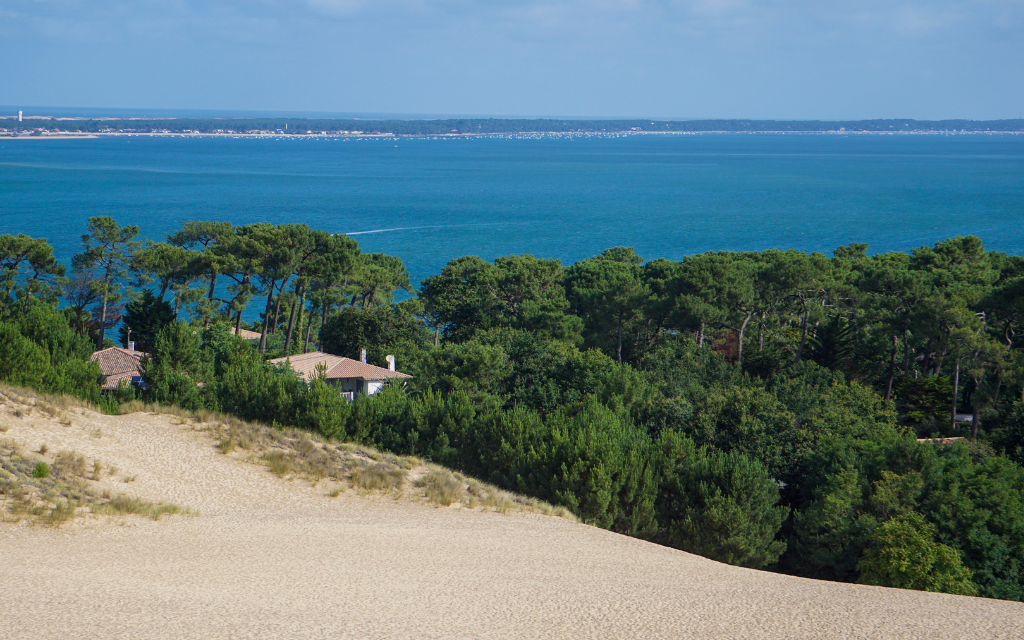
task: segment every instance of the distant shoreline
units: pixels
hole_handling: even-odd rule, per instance
[[[20,121],[13,115],[0,117],[0,135],[31,134],[47,136],[62,135],[159,135],[273,137],[285,136],[336,137],[457,137],[489,135],[592,135],[740,133],[783,134],[803,133],[860,134],[930,133],[935,134],[988,133],[1024,133],[1024,119],[1014,119],[979,121],[954,119],[928,121],[908,119],[895,119],[836,121],[797,120],[791,121],[722,119],[676,121],[628,119],[604,120],[543,119],[478,119],[396,120],[280,118],[64,118],[29,115]]]
[[[0,133],[0,140],[64,140],[133,137],[188,138],[317,139],[382,139],[386,140],[442,138],[519,137],[607,137],[658,135],[662,136],[701,135],[831,135],[835,136],[854,135],[893,136],[926,135],[1024,135],[1024,131],[921,130],[901,131],[803,131],[783,130],[747,131],[709,130],[705,131],[592,131],[585,132],[559,131],[472,133],[407,134],[384,133],[253,133],[233,132],[215,133],[147,132],[44,133],[40,135],[23,134],[15,135]]]
[[[95,139],[100,136],[97,134],[75,134],[63,134],[31,135],[0,135],[0,140],[11,139],[22,140],[20,139],[31,140],[60,139]]]

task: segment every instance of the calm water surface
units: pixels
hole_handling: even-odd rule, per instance
[[[215,219],[235,222],[303,222],[320,229],[354,234],[365,251],[382,251],[403,257],[416,284],[457,256],[473,254],[489,259],[499,255],[529,253],[570,263],[616,245],[634,246],[644,258],[675,258],[710,250],[790,248],[828,252],[851,242],[868,242],[871,251],[908,250],[955,235],[978,234],[991,249],[1024,254],[1024,135],[903,136],[851,135],[714,135],[666,136],[427,139],[238,139],[126,137],[85,140],[0,140],[0,232],[47,237],[63,260],[77,252],[88,216],[111,215],[121,222],[139,224],[146,237],[159,240],[189,219]]]

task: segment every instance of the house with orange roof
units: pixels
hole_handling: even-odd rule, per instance
[[[381,390],[388,381],[410,379],[414,376],[396,370],[394,356],[387,355],[388,369],[366,363],[364,349],[360,361],[321,352],[314,352],[273,359],[269,361],[278,367],[288,363],[297,375],[308,382],[312,381],[321,367],[326,371],[325,382],[337,388],[347,398],[352,399],[359,393],[374,394]]]
[[[114,391],[121,385],[134,385],[143,387],[141,363],[142,359],[148,356],[147,353],[115,346],[95,352],[91,355],[91,360],[98,363],[104,376],[102,387],[103,391]]]

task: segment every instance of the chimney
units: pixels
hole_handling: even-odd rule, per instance
[[[360,360],[363,364],[367,363],[367,353],[366,349],[361,349],[360,352]]]
[[[133,341],[129,341],[128,343],[128,347],[127,347],[129,351],[135,351],[135,342]]]
[[[390,354],[385,357],[388,364],[388,369],[393,372],[396,371],[395,356]]]

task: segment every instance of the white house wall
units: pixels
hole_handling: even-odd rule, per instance
[[[360,378],[335,378],[328,381],[342,392],[351,393],[358,393],[364,390],[367,395],[372,395],[378,392],[384,387],[385,381],[381,380],[367,380],[365,381]]]

